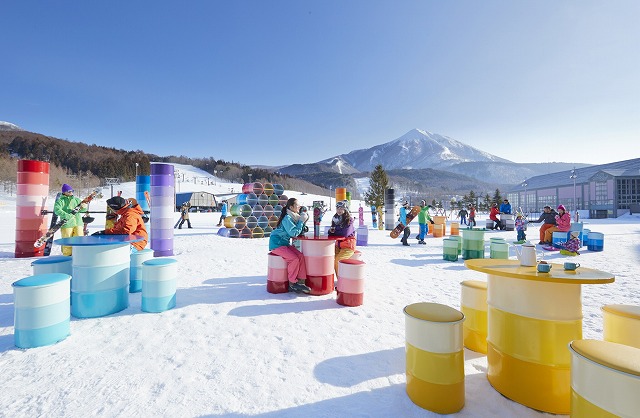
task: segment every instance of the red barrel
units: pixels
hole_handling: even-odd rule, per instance
[[[33,244],[40,237],[45,234],[48,228],[47,218],[41,212],[46,206],[49,190],[49,170],[50,166],[48,162],[29,160],[19,160],[17,167],[16,223],[15,244],[15,258],[43,256],[44,246],[35,249]]]
[[[337,303],[346,306],[359,306],[363,304],[364,284],[364,270],[365,264],[363,261],[352,259],[344,259],[339,261],[337,284]]]
[[[281,293],[287,293],[289,290],[289,284],[287,270],[287,262],[279,256],[269,252],[268,257],[267,291],[274,294]]]

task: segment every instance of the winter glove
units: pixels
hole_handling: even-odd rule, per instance
[[[306,211],[300,213],[300,221],[303,223],[307,222],[308,218],[309,220],[309,216],[308,213]]]
[[[430,220],[430,223],[432,224],[436,223],[432,220]]]
[[[90,235],[94,236],[105,235],[105,231],[103,230],[95,232],[94,233]]]

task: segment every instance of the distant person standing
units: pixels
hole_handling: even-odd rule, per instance
[[[418,240],[418,244],[427,244],[424,240],[426,236],[427,232],[427,221],[434,223],[431,219],[429,212],[431,206],[427,205],[425,200],[421,200],[420,205],[421,209],[418,215],[419,229]]]
[[[458,216],[460,219],[460,223],[463,225],[467,225],[467,220],[468,212],[464,207],[458,212]]]
[[[62,238],[66,238],[76,236],[84,236],[84,224],[82,220],[82,216],[80,212],[86,212],[87,208],[87,205],[83,203],[79,212],[75,214],[71,214],[71,211],[79,205],[81,205],[82,200],[74,195],[74,190],[69,184],[63,184],[61,190],[61,194],[54,204],[54,212],[61,220],[63,219],[67,221],[60,230]],[[72,255],[72,246],[62,246],[62,254],[68,256]]]
[[[228,212],[228,205],[227,200],[222,200],[221,213],[221,215],[219,221],[220,222],[216,225],[219,227],[223,224]]]
[[[182,204],[181,211],[181,220],[178,226],[178,229],[182,229],[182,226],[186,220],[189,229],[193,229],[192,228],[190,221],[189,216],[190,203],[186,202]]]
[[[400,215],[399,220],[403,225],[404,223],[405,227],[403,231],[403,236],[401,239],[402,245],[407,246],[411,245],[407,242],[407,240],[410,234],[410,229],[407,223],[407,219],[406,219],[409,209],[409,203],[405,200],[400,209]]]
[[[469,205],[469,219],[468,226],[476,226],[475,215],[476,217],[476,210],[474,206],[473,205]]]

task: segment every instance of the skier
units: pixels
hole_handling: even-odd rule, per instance
[[[289,289],[296,292],[310,293],[311,289],[304,283],[307,277],[306,263],[303,254],[291,244],[291,238],[295,238],[302,233],[309,216],[306,211],[300,211],[300,206],[296,198],[289,198],[286,204],[282,209],[276,228],[272,231],[269,241],[269,248],[270,252],[283,258],[287,264],[288,277],[289,283]]]
[[[356,244],[354,222],[348,209],[348,201],[344,200],[336,203],[336,214],[333,216],[331,226],[328,233],[328,237],[342,237],[342,239],[337,239],[335,243],[335,257],[334,268],[337,275],[338,269],[339,261],[343,259],[349,259],[354,253]]]
[[[217,225],[218,227],[222,226],[223,223],[227,215],[228,209],[228,204],[227,200],[222,200],[221,213],[220,219],[218,224]]]
[[[62,194],[56,201],[54,205],[54,213],[61,219],[66,219],[66,222],[60,230],[62,237],[65,238],[76,236],[83,236],[83,224],[81,212],[86,212],[87,205],[83,203],[79,212],[75,214],[71,214],[72,210],[81,204],[82,200],[80,198],[73,196],[74,190],[69,184],[63,184],[61,190]],[[72,247],[68,246],[62,246],[62,254],[68,256],[72,256]]]
[[[185,202],[181,207],[181,220],[178,226],[178,229],[182,229],[182,226],[186,220],[189,229],[193,229],[192,228],[189,217],[189,212],[190,204],[189,202]]]
[[[135,235],[143,237],[143,240],[134,242],[130,245],[130,252],[134,253],[145,248],[148,240],[148,235],[142,218],[143,212],[139,205],[132,206],[131,202],[119,196],[115,196],[107,200],[107,205],[119,216],[113,228],[110,228],[93,233],[92,236],[101,235],[120,234]]]

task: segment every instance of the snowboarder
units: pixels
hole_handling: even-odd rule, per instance
[[[221,216],[220,217],[219,222],[217,225],[218,227],[222,226],[227,215],[228,211],[228,204],[227,200],[222,200],[221,212]]]
[[[74,190],[69,184],[63,184],[61,190],[61,197],[55,202],[54,211],[58,218],[66,220],[66,222],[60,229],[62,238],[66,238],[76,236],[84,236],[82,216],[80,212],[86,212],[87,205],[83,203],[81,204],[82,200],[79,198],[74,196]],[[62,254],[68,256],[72,256],[72,247],[68,246],[62,246]],[[82,205],[78,213],[72,214],[72,210],[78,206],[78,205]]]
[[[403,231],[403,236],[401,239],[402,245],[407,246],[411,245],[407,241],[410,234],[410,229],[407,223],[407,214],[410,209],[409,203],[406,201],[404,201],[400,210],[400,214],[399,221],[406,226]]]
[[[189,202],[185,202],[181,207],[181,220],[178,226],[178,229],[182,229],[182,226],[186,220],[189,229],[193,229],[192,228],[189,217],[189,212],[190,204]]]

